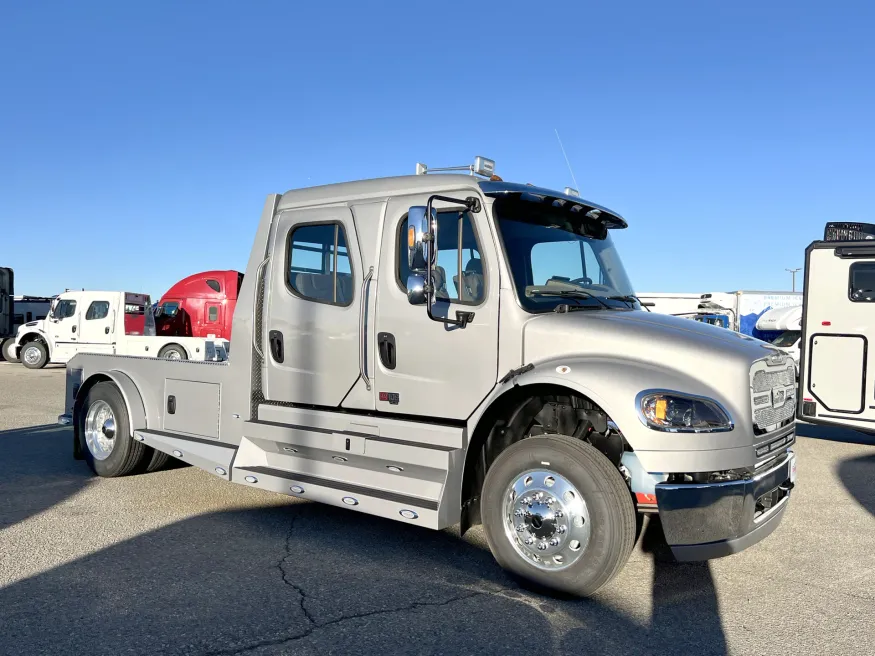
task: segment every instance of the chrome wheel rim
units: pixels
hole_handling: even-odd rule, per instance
[[[545,570],[562,570],[574,564],[583,554],[589,542],[592,528],[587,505],[584,498],[573,484],[557,473],[546,469],[525,471],[511,482],[504,494],[503,510],[505,535],[519,555],[535,567]]]
[[[181,360],[181,355],[178,350],[174,349],[166,351],[164,356],[166,359]]]
[[[110,456],[113,449],[116,429],[114,415],[109,404],[102,400],[97,400],[89,407],[85,421],[85,435],[87,447],[92,455],[96,460],[103,460]]]
[[[23,356],[25,362],[29,364],[33,365],[38,363],[41,357],[41,353],[38,347],[30,346],[25,349]]]

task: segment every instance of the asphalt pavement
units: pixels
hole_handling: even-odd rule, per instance
[[[93,477],[84,462],[72,460],[71,429],[54,425],[63,405],[64,368],[30,371],[18,364],[0,364],[0,654],[113,654],[272,655],[283,654],[718,654],[875,654],[875,439],[851,432],[799,426],[797,487],[781,527],[768,539],[743,553],[708,563],[678,564],[666,552],[658,521],[646,524],[628,566],[608,587],[591,600],[556,599],[523,590],[494,563],[479,527],[460,538],[456,529],[437,532],[229,484],[193,468],[180,466],[153,474],[110,480]]]

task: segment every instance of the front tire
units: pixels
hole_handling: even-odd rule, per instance
[[[512,445],[499,455],[488,471],[483,486],[481,508],[487,541],[494,556],[502,567],[530,586],[584,597],[592,595],[617,575],[627,561],[634,545],[636,530],[636,515],[629,490],[620,473],[603,454],[587,443],[571,437],[555,435],[545,435],[524,439]]]
[[[87,463],[94,473],[102,477],[115,477],[127,475],[141,468],[148,453],[144,444],[133,439],[131,435],[129,416],[122,396],[114,383],[104,381],[97,384],[89,390],[78,411],[78,429],[81,451]]]
[[[49,355],[47,346],[42,341],[33,341],[25,344],[20,350],[20,361],[26,368],[33,369],[42,369],[48,363]]]
[[[14,355],[14,351],[15,339],[11,338],[6,340],[2,343],[2,347],[0,347],[0,351],[4,360],[11,363],[18,363],[19,359]]]

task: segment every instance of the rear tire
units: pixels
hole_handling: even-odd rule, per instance
[[[158,354],[159,358],[179,360],[187,360],[188,358],[186,350],[178,344],[172,343],[173,344],[168,344],[161,348]]]
[[[146,473],[152,473],[160,470],[164,468],[171,457],[163,452],[153,449],[153,453],[145,469]]]
[[[102,477],[113,477],[124,476],[134,472],[142,466],[147,455],[146,446],[132,438],[128,413],[122,396],[114,383],[104,381],[97,384],[88,391],[78,411],[77,425],[81,451],[87,463],[94,473]]]
[[[40,341],[30,341],[20,348],[20,361],[26,368],[33,369],[42,369],[48,363],[49,357],[48,349],[44,343]]]
[[[554,434],[523,439],[504,450],[488,470],[483,486],[481,509],[487,542],[498,563],[523,583],[540,590],[550,590],[584,597],[592,595],[610,581],[625,565],[634,546],[636,531],[636,514],[629,490],[620,473],[604,455],[585,441]]]
[[[0,347],[0,351],[4,360],[11,363],[18,363],[19,359],[14,355],[14,349],[15,339],[11,338],[6,340],[2,342],[2,347]]]

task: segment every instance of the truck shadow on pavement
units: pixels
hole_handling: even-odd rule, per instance
[[[875,515],[875,474],[875,454],[846,459],[838,466],[838,475],[843,485],[859,504],[871,513]]]
[[[86,486],[91,478],[90,471],[72,458],[71,429],[53,424],[17,429],[0,431],[0,449],[3,455],[0,459],[0,531],[59,504]]]
[[[726,654],[726,648],[713,579],[708,564],[676,564],[667,554],[658,521],[646,526],[641,547],[654,561],[652,577],[625,577],[592,600],[556,599],[524,591],[497,566],[488,550],[448,532],[436,532],[317,504],[294,502],[287,505],[220,512],[194,517],[147,533],[0,589],[0,654],[187,654],[210,655],[255,654],[450,654],[560,653],[565,654]],[[652,585],[653,609],[650,622],[634,618],[611,604],[610,599],[645,599]]]

